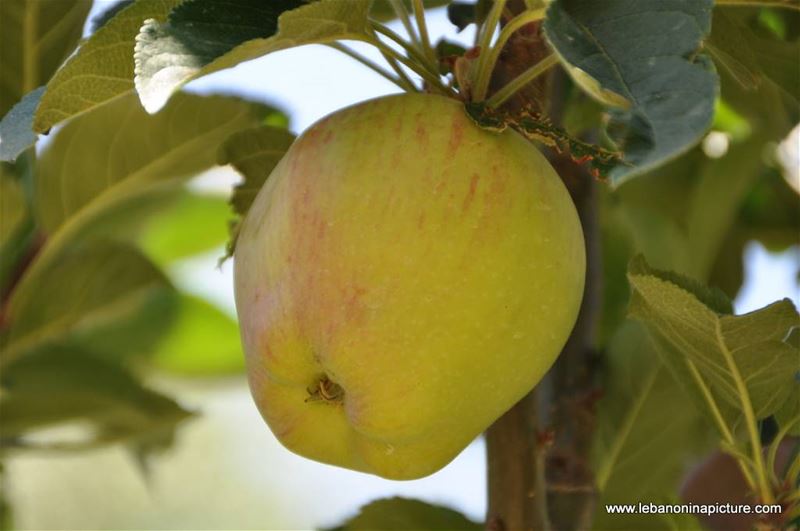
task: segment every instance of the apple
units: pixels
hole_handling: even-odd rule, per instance
[[[393,479],[414,479],[430,474],[447,464],[478,435],[534,387],[555,360],[574,325],[582,297],[585,272],[584,242],[579,219],[566,189],[542,153],[512,129],[499,134],[482,130],[471,121],[458,101],[433,95],[405,94],[374,99],[339,111],[314,124],[292,145],[259,192],[243,224],[235,253],[235,294],[252,396],[270,428],[286,448],[311,459]]]

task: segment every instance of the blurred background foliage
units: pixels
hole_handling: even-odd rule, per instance
[[[291,513],[301,510],[258,477],[238,489],[225,477],[232,467],[263,459],[264,434],[242,456],[228,455],[210,465],[195,461],[205,452],[225,455],[234,422],[245,423],[266,434],[253,408],[240,409],[247,402],[238,329],[230,308],[187,288],[182,267],[193,260],[221,257],[237,212],[242,213],[291,139],[288,115],[276,107],[242,97],[201,95],[181,92],[156,115],[146,114],[134,93],[113,98],[57,126],[14,161],[0,164],[0,455],[4,464],[0,472],[0,526],[14,528],[15,500],[28,525],[57,522],[64,473],[86,473],[67,481],[94,485],[85,492],[103,492],[104,479],[92,470],[101,465],[119,475],[122,452],[134,465],[127,472],[160,493],[168,490],[179,511],[166,520],[154,521],[146,514],[151,503],[138,487],[107,494],[121,507],[96,508],[83,493],[68,499],[85,502],[85,527],[261,527],[291,525]],[[705,46],[717,65],[721,86],[712,131],[691,151],[615,189],[603,186],[599,197],[603,260],[603,305],[595,346],[604,369],[593,460],[604,503],[629,501],[633,488],[639,500],[673,502],[687,467],[715,449],[713,431],[657,354],[642,325],[626,318],[631,289],[626,277],[629,260],[641,252],[652,266],[688,275],[736,297],[744,281],[744,249],[755,240],[776,253],[797,247],[800,222],[797,146],[798,103],[800,15],[796,12],[764,8],[714,10],[713,30]],[[92,0],[3,0],[0,4],[0,117],[48,80],[81,43],[81,36],[147,3],[106,3],[92,10]],[[373,503],[340,529],[477,526],[457,513],[399,498]],[[609,116],[577,87],[570,87],[563,125],[576,137],[602,129]],[[219,169],[219,164],[230,165],[250,179],[235,191],[232,210],[228,197],[196,186],[195,176]],[[314,466],[293,463],[274,466],[279,478],[314,497],[336,499],[336,494],[314,487]],[[651,529],[697,524],[639,515],[624,520],[630,528]],[[183,469],[154,458],[178,443],[195,448]],[[52,487],[12,474],[19,459],[29,459],[25,471],[61,477]],[[216,408],[232,417],[219,424],[191,426],[192,420]],[[88,449],[97,459],[71,468],[63,463]],[[613,528],[620,523],[598,509],[596,528]],[[482,469],[462,488],[483,492]],[[26,488],[53,499],[32,507]],[[793,145],[793,161],[781,160],[777,146]],[[483,467],[478,448],[469,449],[470,467]],[[392,17],[380,1],[374,14],[384,20]],[[337,525],[344,514],[317,521],[317,525]],[[30,517],[36,511],[53,511],[51,519]],[[218,521],[209,515],[224,504],[227,508]],[[240,522],[222,520],[241,508]],[[453,486],[460,476],[444,472]]]

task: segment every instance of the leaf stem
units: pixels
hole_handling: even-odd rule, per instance
[[[347,55],[359,62],[393,83],[402,89],[411,92],[415,92],[416,88],[407,76],[403,79],[402,77],[396,77],[380,66],[367,58],[356,52],[337,42],[332,43],[328,43],[327,46]]]
[[[405,5],[402,0],[389,0],[393,9],[407,32],[412,43],[421,48],[421,42],[417,33],[411,21],[409,13]]]
[[[736,6],[741,6],[774,7],[783,8],[800,11],[800,4],[798,4],[796,0],[715,0],[715,5]]]
[[[774,504],[774,498],[768,482],[762,454],[758,428],[748,390],[730,351],[727,346],[722,335],[720,320],[715,322],[715,333],[721,350],[732,376],[738,392],[750,441],[752,454],[755,465],[759,494],[763,504]]]
[[[425,18],[425,14],[423,2],[422,0],[413,0],[413,9],[420,38],[420,42],[423,54],[436,66],[437,60],[429,36]]]
[[[412,58],[422,65],[432,73],[438,73],[438,68],[435,63],[431,63],[429,59],[419,50],[407,42],[398,34],[386,26],[377,22],[373,22],[373,27],[376,32],[386,37],[403,48],[410,58]]]
[[[382,47],[383,43],[377,35],[374,29],[370,34],[371,39],[365,39],[365,41],[377,47],[384,59],[394,71],[402,82],[409,87],[411,87],[410,92],[418,92],[416,85],[401,67],[396,57],[388,53],[387,52],[388,46]]]
[[[481,101],[485,99],[492,73],[494,69],[500,54],[505,45],[513,34],[525,25],[542,19],[545,15],[545,8],[535,10],[525,11],[514,18],[502,29],[493,47],[488,51],[483,65],[479,68],[475,85],[474,97],[474,101]]]
[[[710,390],[703,380],[699,371],[691,360],[687,359],[686,363],[690,373],[705,399],[711,413],[714,419],[726,445],[732,448],[736,445],[734,437],[730,429],[727,425],[717,404]],[[745,462],[743,462],[741,458],[737,458],[740,469],[750,487],[755,491],[757,487],[752,472]]]
[[[475,82],[484,77],[485,66],[491,45],[491,40],[494,34],[495,27],[499,24],[506,0],[495,0],[494,3],[478,33],[478,45],[480,52],[477,63]],[[474,98],[473,101],[481,101]]]
[[[385,57],[399,62],[417,74],[430,85],[438,90],[443,94],[448,95],[455,96],[454,91],[443,84],[438,75],[433,73],[418,62],[413,61],[399,53],[381,40],[378,36],[373,33],[372,38],[365,40],[378,48]],[[381,24],[375,24],[376,31],[380,31]],[[416,50],[412,51],[408,50],[411,55],[419,54]]]
[[[488,106],[492,108],[498,108],[517,92],[529,83],[558,63],[558,57],[554,54],[550,54],[511,81],[493,95],[487,102]]]

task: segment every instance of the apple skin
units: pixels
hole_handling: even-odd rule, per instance
[[[475,126],[457,101],[437,96],[405,94],[380,98],[340,110],[316,123],[297,139],[262,187],[242,226],[235,254],[235,294],[252,395],[266,422],[285,447],[307,458],[392,479],[415,479],[441,469],[486,428],[534,387],[557,357],[574,324],[582,297],[585,272],[584,238],[573,203],[557,174],[540,152],[517,132],[490,133]]]

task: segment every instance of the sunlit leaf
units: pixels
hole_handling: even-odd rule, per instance
[[[484,529],[483,525],[470,520],[463,515],[451,509],[412,499],[396,497],[376,500],[362,507],[357,515],[342,525],[328,531],[406,531],[412,529],[416,531],[478,531]]]
[[[173,289],[165,276],[139,252],[127,245],[107,242],[100,242],[89,246],[77,247],[64,254],[58,262],[39,277],[35,290],[28,292],[25,297],[14,297],[14,305],[7,318],[9,328],[3,339],[0,361],[4,367],[23,356],[59,344],[81,345],[81,350],[110,352],[115,356],[139,354],[152,347],[164,331],[168,329],[174,312]]]
[[[321,0],[307,5],[299,0],[283,0],[268,2],[257,0],[234,0],[221,4],[212,0],[192,0],[181,5],[171,13],[167,22],[148,20],[139,33],[135,52],[136,66],[136,88],[142,103],[149,112],[155,112],[161,108],[175,91],[188,81],[276,51],[312,43],[325,43],[346,39],[364,40],[368,35],[368,17],[371,0]]]
[[[44,84],[78,44],[86,17],[92,5],[92,0],[64,0],[45,2],[38,0],[1,0],[0,5],[0,19],[2,26],[0,33],[0,116],[4,116],[12,106],[26,94]]]
[[[547,37],[579,84],[602,101],[613,106],[628,107],[627,111],[617,111],[613,117],[626,131],[620,147],[624,150],[624,161],[611,172],[612,182],[618,184],[681,154],[697,143],[711,124],[718,83],[712,63],[698,51],[711,26],[712,0],[683,1],[675,0],[640,0],[633,2],[618,0],[604,2],[601,10],[593,0],[554,0],[549,7],[544,25]]]
[[[190,413],[172,400],[143,386],[127,371],[117,364],[107,362],[78,350],[60,348],[25,358],[3,372],[2,379],[3,392],[0,396],[0,408],[3,412],[3,426],[0,448],[4,453],[9,451],[56,450],[80,450],[118,442],[134,443],[138,440],[158,433],[171,432],[179,422],[189,417]],[[58,426],[78,422],[88,431],[77,440],[63,436],[37,437],[37,430]]]
[[[213,305],[199,298],[185,294],[181,296],[177,321],[159,344],[151,360],[157,368],[173,373],[190,376],[220,376],[241,373],[244,369],[244,358],[240,341],[238,325],[235,320]]]
[[[139,0],[123,10],[91,36],[48,83],[34,120],[34,130],[39,133],[46,132],[55,124],[86,111],[133,90],[134,68],[133,54],[136,36],[145,19],[164,20],[172,8],[182,0]],[[62,2],[48,2],[48,5],[66,3]]]

